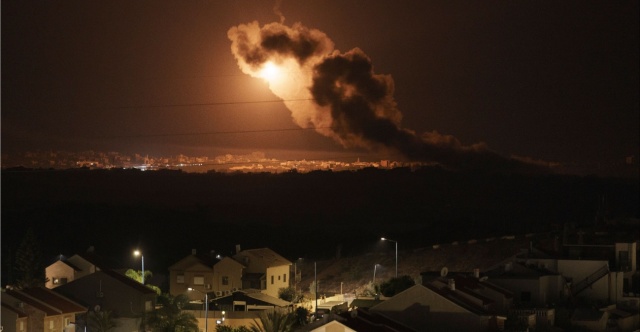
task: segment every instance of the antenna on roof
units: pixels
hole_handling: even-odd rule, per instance
[[[446,277],[448,273],[448,269],[447,267],[443,267],[440,272],[441,277]]]

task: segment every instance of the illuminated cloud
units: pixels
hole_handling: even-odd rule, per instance
[[[538,168],[539,164],[528,163],[520,159],[506,158],[492,151],[483,143],[466,146],[454,137],[440,134],[434,131],[418,135],[413,131],[401,127],[402,116],[394,99],[394,82],[390,75],[375,74],[370,58],[358,47],[344,53],[335,50],[333,41],[321,31],[308,28],[297,22],[290,27],[280,23],[271,23],[261,26],[256,21],[230,28],[227,35],[232,42],[231,50],[243,72],[254,77],[265,79],[273,93],[284,101],[296,124],[304,128],[313,127],[321,134],[332,138],[346,148],[363,147],[368,149],[397,151],[408,159],[416,161],[435,162],[451,168],[503,170],[525,170]],[[281,23],[285,18],[281,15]]]

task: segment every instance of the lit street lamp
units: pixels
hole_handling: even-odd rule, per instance
[[[134,256],[139,256],[141,257],[142,269],[142,276],[141,278],[143,286],[144,284],[145,279],[144,262],[144,257],[140,251],[139,250],[135,250],[134,252]]]
[[[395,259],[396,263],[395,272],[395,276],[397,279],[398,275],[398,243],[397,241],[382,237],[381,240],[386,241],[394,242],[395,244]]]
[[[374,286],[375,284],[376,273],[377,267],[381,264],[375,264],[374,266],[373,281]]]
[[[199,290],[190,287],[189,286],[188,291],[196,291],[200,293],[205,295],[205,332],[207,332],[208,328],[208,312],[209,304],[208,297],[208,293],[203,292]],[[223,314],[224,316],[224,311]]]

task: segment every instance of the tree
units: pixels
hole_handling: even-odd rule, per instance
[[[254,318],[251,328],[250,326],[250,331],[255,332],[289,332],[293,331],[293,326],[295,322],[295,317],[293,314],[289,313],[279,310],[275,310],[271,311],[264,311],[260,312],[259,317],[259,322]]]
[[[89,311],[87,315],[87,326],[90,331],[103,332],[107,332],[118,326],[117,325],[116,321],[111,317],[112,311]]]
[[[310,313],[309,309],[308,309],[304,307],[298,307],[294,312],[295,319],[296,321],[296,325],[301,326],[307,325],[309,317]]]
[[[285,288],[280,288],[278,292],[278,297],[283,300],[296,303],[300,301],[302,295],[295,290],[295,288],[290,286]]]
[[[158,302],[159,308],[149,313],[147,317],[147,324],[155,332],[178,332],[197,331],[198,327],[197,320],[194,315],[182,311],[185,306],[189,304],[189,299],[186,295],[182,294],[175,297],[169,294],[163,294],[158,297]]]
[[[415,285],[415,282],[409,275],[405,275],[398,278],[391,278],[390,280],[383,282],[380,286],[380,291],[384,296],[389,297],[393,296]]]
[[[137,271],[132,269],[128,269],[125,273],[126,276],[141,283],[142,283],[142,271]],[[144,285],[153,290],[159,295],[161,295],[161,291],[160,288],[154,285],[148,284]],[[149,280],[153,276],[152,272],[147,270],[144,274],[145,276],[145,281]]]
[[[18,275],[15,286],[18,288],[25,288],[43,286],[46,282],[45,268],[42,262],[40,248],[38,244],[39,242],[32,227],[29,226],[22,241],[16,252],[15,267],[16,274]]]

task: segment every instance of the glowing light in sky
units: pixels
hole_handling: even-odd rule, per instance
[[[282,74],[281,69],[276,65],[272,62],[270,61],[265,63],[265,64],[259,73],[259,76],[269,82],[274,82],[278,80]]]

